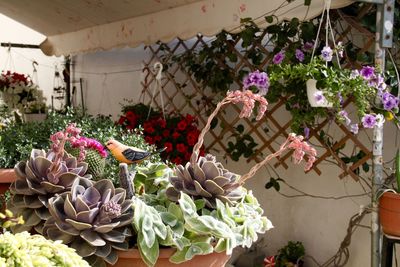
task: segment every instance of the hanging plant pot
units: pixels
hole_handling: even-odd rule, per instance
[[[306,81],[307,93],[308,100],[312,108],[313,107],[324,107],[331,108],[333,105],[333,103],[329,102],[322,96],[323,98],[323,100],[319,101],[317,96],[319,92],[323,93],[322,92],[321,90],[317,89],[316,84],[317,86],[317,81],[314,79],[310,79]]]
[[[40,122],[45,120],[47,116],[47,114],[43,113],[31,113],[29,114],[24,114],[24,121],[27,122]]]
[[[231,256],[224,253],[213,253],[205,255],[200,255],[196,256],[191,260],[178,264],[170,263],[169,258],[175,253],[176,249],[167,248],[160,249],[159,257],[154,267],[189,267],[193,266],[222,267],[226,264],[230,257]],[[118,251],[118,260],[115,265],[106,265],[109,267],[128,267],[132,266],[139,267],[148,267],[143,261],[141,257],[138,249],[132,249],[127,251]]]
[[[17,175],[15,174],[14,169],[0,169],[0,194],[4,194],[9,188],[10,184],[16,180],[17,179]]]
[[[381,226],[384,233],[389,235],[396,236],[400,236],[400,194],[395,193],[391,192],[386,192],[380,197],[379,204],[379,214]]]

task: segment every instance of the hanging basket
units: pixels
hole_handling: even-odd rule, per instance
[[[325,107],[329,108],[333,107],[333,103],[330,102],[325,99],[322,101],[317,101],[315,96],[320,90],[316,88],[317,81],[314,79],[310,79],[306,81],[307,93],[308,100],[312,108],[313,107]]]
[[[168,248],[164,248],[160,250],[159,257],[154,267],[189,267],[194,266],[198,267],[202,266],[206,267],[222,267],[226,264],[230,257],[231,256],[224,253],[213,253],[205,255],[197,255],[192,259],[188,261],[178,264],[170,263],[169,258],[175,253],[176,249]],[[141,257],[138,249],[132,249],[127,251],[118,251],[118,260],[115,265],[106,265],[109,267],[126,267],[130,266],[141,267],[148,267],[143,261]]]
[[[383,232],[388,235],[395,236],[400,236],[400,194],[391,192],[386,192],[380,197],[379,204],[379,213],[380,221],[382,228]]]

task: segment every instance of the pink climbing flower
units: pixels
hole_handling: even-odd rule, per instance
[[[306,171],[310,170],[314,162],[315,162],[317,153],[315,149],[306,142],[304,141],[304,137],[300,135],[296,135],[292,133],[288,136],[289,145],[288,143],[287,147],[294,150],[293,157],[295,165],[296,164],[300,163],[303,159],[306,154],[307,156],[307,161],[304,170]]]
[[[267,100],[262,96],[259,94],[254,94],[252,91],[248,90],[243,91],[237,90],[235,91],[229,91],[227,94],[227,99],[231,102],[235,104],[239,103],[243,103],[243,107],[239,117],[242,118],[246,117],[247,119],[251,115],[254,108],[256,102],[259,102],[258,114],[256,118],[258,120],[260,120],[266,112],[268,104]]]

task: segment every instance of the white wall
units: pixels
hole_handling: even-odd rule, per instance
[[[36,61],[39,65],[37,66],[38,82],[40,87],[44,92],[44,94],[47,98],[48,106],[51,102],[51,96],[53,92],[54,68],[56,64],[61,71],[63,61],[63,57],[49,57],[43,54],[40,49],[15,48],[11,48],[11,58],[14,64],[6,64],[9,57],[8,48],[0,47],[0,70],[10,70],[32,76],[33,70],[32,61]],[[0,42],[30,44],[39,45],[45,38],[45,36],[11,19],[5,16],[0,14],[0,23],[1,27],[0,32]]]
[[[351,216],[359,212],[361,206],[367,206],[370,202],[369,196],[346,198],[339,200],[323,199],[307,197],[301,198],[285,198],[273,190],[266,190],[264,186],[269,180],[269,175],[263,168],[257,175],[248,182],[248,187],[253,190],[275,227],[265,235],[265,255],[273,255],[290,240],[300,241],[304,244],[307,254],[313,256],[319,263],[323,263],[336,253],[346,233],[349,220]],[[117,115],[120,111],[120,104],[124,98],[132,99],[136,102],[139,101],[141,87],[140,82],[142,78],[140,70],[142,59],[148,60],[149,55],[140,48],[134,49],[129,48],[107,52],[100,52],[75,56],[74,61],[76,73],[75,79],[81,78],[85,79],[85,99],[89,112],[93,114],[99,113]],[[330,164],[325,164],[321,167],[322,175],[319,176],[313,172],[305,175],[301,167],[289,163],[290,169],[277,168],[280,175],[290,184],[303,191],[315,196],[345,196],[363,193],[360,184],[348,176],[341,180],[337,177],[341,174],[339,168]],[[370,232],[368,228],[358,227],[351,240],[349,261],[346,266],[355,267],[361,267],[370,266]],[[395,128],[391,126],[385,129],[385,158],[389,158],[394,155],[395,142]],[[229,162],[227,166],[231,171],[243,174],[252,166],[244,161],[239,162]],[[288,194],[297,194],[283,185],[280,192]],[[370,216],[366,216],[361,224],[368,227],[370,223]],[[307,257],[305,266],[318,266]],[[127,70],[127,73],[103,74],[109,72],[118,72]],[[363,133],[363,138],[368,138]],[[370,137],[372,132],[368,131]]]

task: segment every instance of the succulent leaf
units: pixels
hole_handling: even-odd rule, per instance
[[[175,170],[176,176],[170,177],[170,182],[173,186],[166,189],[166,196],[172,201],[178,201],[181,192],[188,194],[194,199],[204,199],[208,208],[215,208],[216,204],[216,198],[230,205],[241,198],[244,194],[243,190],[238,182],[238,175],[232,173],[225,169],[221,163],[216,161],[215,157],[208,155],[205,157],[200,157],[196,163],[187,162],[184,168],[182,165],[178,165]]]

